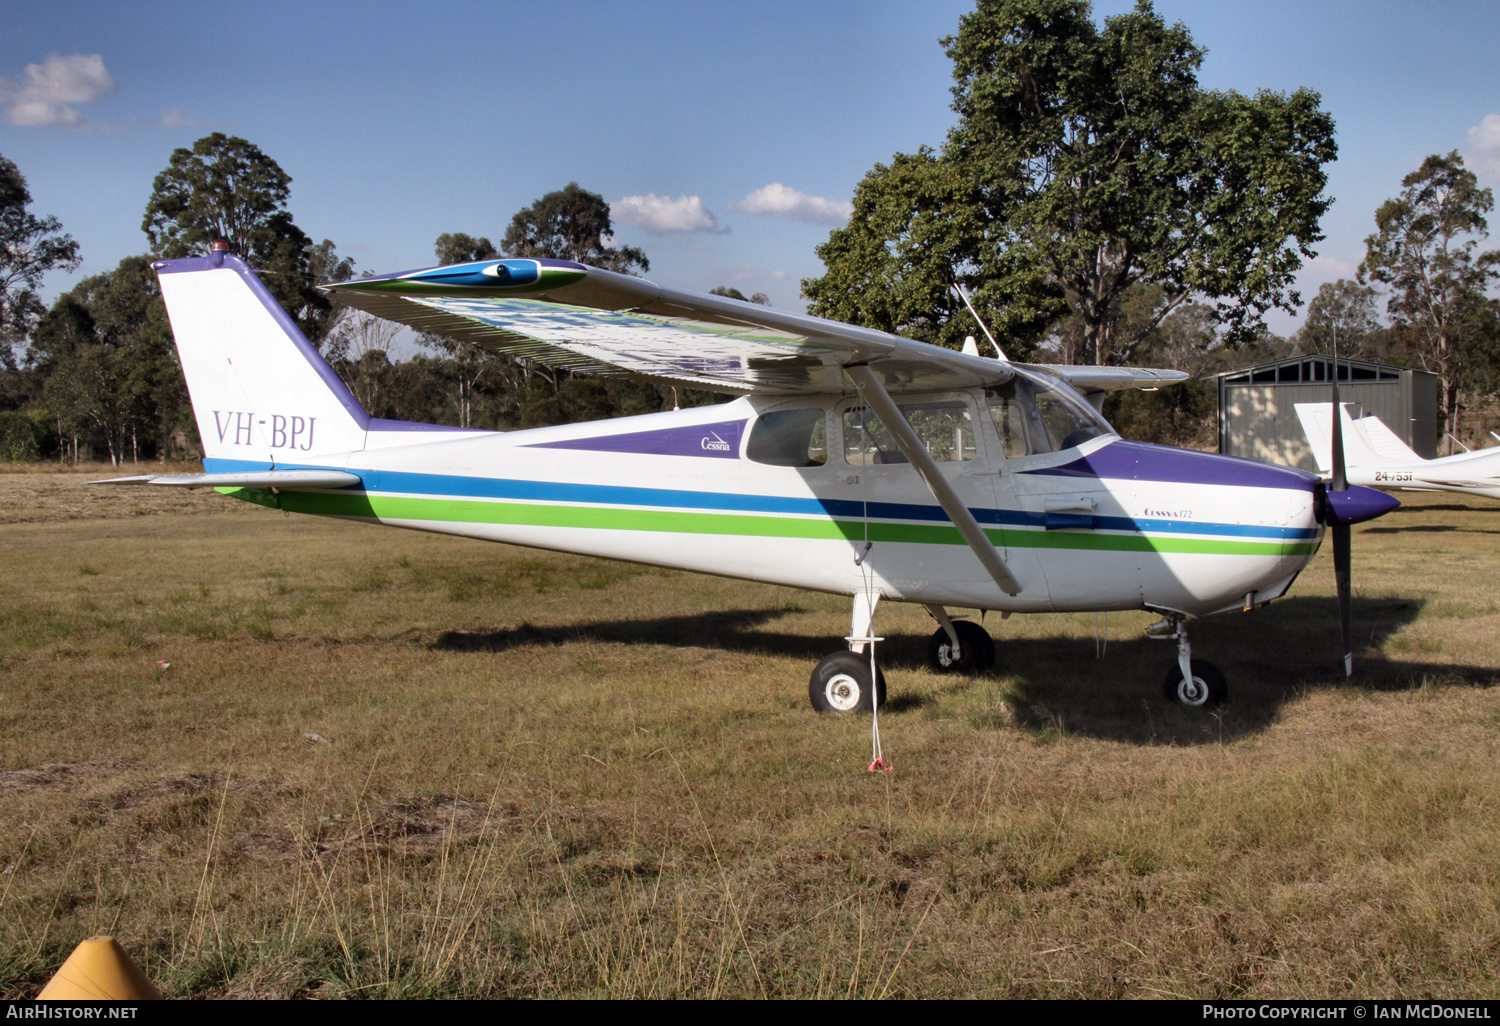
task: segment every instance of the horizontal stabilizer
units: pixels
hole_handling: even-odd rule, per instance
[[[1488,488],[1495,488],[1500,483],[1493,480],[1466,480],[1421,476],[1417,476],[1413,479],[1418,483],[1454,490],[1474,490]]]
[[[292,490],[301,489],[350,487],[362,484],[359,476],[348,472],[329,470],[275,470],[258,472],[169,475],[146,475],[88,482],[89,484],[150,485],[191,488],[214,487],[274,488]]]

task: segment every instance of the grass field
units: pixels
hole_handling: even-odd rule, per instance
[[[1232,701],[1219,715],[1167,705],[1160,689],[1174,649],[1141,637],[1148,615],[990,617],[1001,664],[986,678],[937,677],[923,667],[930,621],[918,607],[887,606],[878,620],[892,699],[880,719],[894,774],[869,774],[869,718],[816,717],[807,705],[806,676],[848,629],[847,603],[828,596],[279,513],[205,493],[86,489],[93,472],[0,473],[0,998],[34,994],[81,938],[113,933],[171,996],[1497,997],[1500,981],[1500,507],[1484,500],[1403,495],[1406,507],[1355,532],[1356,682],[1336,678],[1337,618],[1326,550],[1281,603],[1197,624],[1193,651],[1227,671]],[[1094,658],[1099,627],[1108,627],[1106,659]]]

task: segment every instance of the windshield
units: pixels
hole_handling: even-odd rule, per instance
[[[1093,438],[1114,434],[1113,430],[1073,388],[1057,380],[1018,372],[1017,377],[1004,385],[986,391],[996,434],[1008,457],[1048,453],[1076,446]]]

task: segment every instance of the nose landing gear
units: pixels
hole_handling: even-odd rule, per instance
[[[953,620],[942,606],[926,605],[927,610],[941,626],[928,641],[928,667],[937,673],[983,674],[993,667],[995,659],[994,642],[982,627],[968,620]]]
[[[1223,675],[1214,665],[1204,660],[1193,659],[1186,630],[1181,618],[1170,615],[1146,628],[1148,637],[1160,640],[1177,640],[1178,660],[1170,667],[1164,681],[1164,691],[1166,699],[1196,708],[1213,708],[1221,705],[1227,700],[1227,684]]]

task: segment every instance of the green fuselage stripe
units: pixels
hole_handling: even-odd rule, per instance
[[[453,523],[476,523],[527,526],[856,541],[863,540],[924,544],[965,545],[958,530],[950,525],[869,521],[867,534],[865,521],[828,518],[780,517],[631,508],[481,501],[441,498],[421,498],[353,493],[283,492],[276,496],[264,489],[225,489],[223,494],[292,512],[325,516]],[[1046,531],[986,527],[985,534],[1000,547],[1276,556],[1312,554],[1318,546],[1313,541],[1241,541],[1138,534],[1109,534],[1087,530]]]

